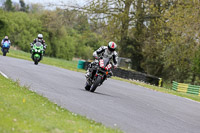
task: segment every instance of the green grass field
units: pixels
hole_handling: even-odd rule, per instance
[[[102,125],[91,120],[85,119],[87,118],[70,112],[65,109],[58,106],[47,99],[31,91],[25,87],[20,87],[17,82],[14,82],[8,79],[6,79],[2,76],[0,76],[0,133],[12,133],[10,132],[17,133],[117,133],[121,132],[120,130],[108,128]]]
[[[85,72],[85,70],[79,69],[77,69],[77,67],[78,61],[69,61],[62,59],[52,58],[48,57],[44,57],[42,61],[40,63],[46,64],[58,67],[67,69],[80,72]],[[10,49],[10,51],[7,55],[7,56],[16,58],[23,59],[27,60],[32,61],[31,56],[31,55],[32,54],[28,53],[22,51]],[[2,55],[1,51],[0,54]]]

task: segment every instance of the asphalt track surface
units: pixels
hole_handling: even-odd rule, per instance
[[[119,128],[126,133],[200,133],[200,103],[191,100],[176,96],[155,91],[125,82],[109,79],[93,93],[84,90],[85,78],[83,73],[76,72],[39,63],[40,64],[35,66],[33,62],[24,60],[0,56],[0,71],[2,72],[15,81],[19,80],[22,85],[30,86],[31,89],[72,112],[85,116],[98,122],[100,122],[109,127]]]

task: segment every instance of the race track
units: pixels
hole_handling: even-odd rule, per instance
[[[85,116],[98,122],[100,122],[107,126],[115,128],[119,128],[126,133],[200,133],[200,103],[190,100],[172,95],[154,91],[143,87],[138,86],[125,82],[109,79],[101,86],[97,89],[95,94],[84,90],[85,78],[83,73],[76,72],[39,63],[36,67],[33,62],[24,60],[0,56],[0,71],[15,81],[19,80],[22,85],[30,86],[31,89],[72,112]]]

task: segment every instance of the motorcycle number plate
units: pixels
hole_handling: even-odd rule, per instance
[[[103,69],[104,65],[104,61],[102,60],[101,59],[99,63],[100,67],[102,67]]]

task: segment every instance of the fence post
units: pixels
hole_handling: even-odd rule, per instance
[[[162,78],[159,78],[159,87],[162,87]]]
[[[178,83],[174,81],[173,80],[172,89],[173,90],[177,91],[177,89]]]

